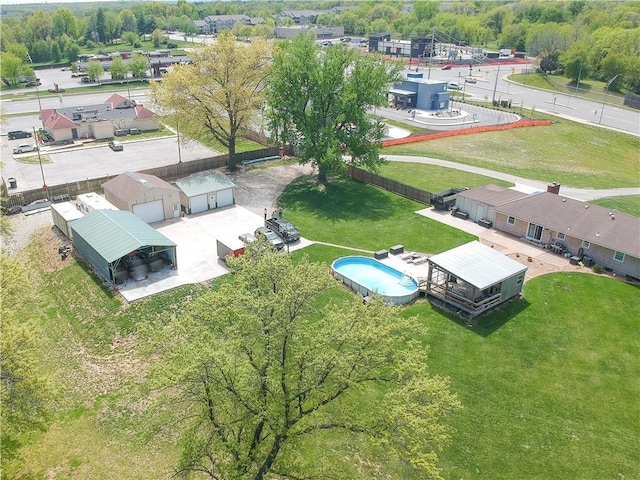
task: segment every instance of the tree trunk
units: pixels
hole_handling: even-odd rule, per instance
[[[327,183],[327,172],[326,168],[319,166],[319,170],[318,177],[319,182],[324,185],[325,184]]]
[[[235,147],[235,137],[233,137],[229,139],[229,154],[228,169],[233,172],[236,168]]]

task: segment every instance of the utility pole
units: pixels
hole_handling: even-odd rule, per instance
[[[33,135],[36,142],[37,152],[42,177],[43,185],[42,187],[45,191],[46,193],[48,187],[46,183],[43,169],[40,151],[40,146],[39,146],[36,132],[35,127],[31,127],[33,128]],[[47,193],[47,199],[48,197],[48,191]]]
[[[496,78],[495,80],[493,93],[492,100],[492,105],[496,104],[495,103],[495,96],[497,88],[497,84],[499,76],[500,69],[500,65],[498,65],[498,69],[496,74]]]
[[[608,92],[610,87],[621,74],[616,74],[612,79],[607,82],[606,87],[605,93],[604,95],[603,102],[600,114],[599,122],[597,123],[601,124],[605,105]]]

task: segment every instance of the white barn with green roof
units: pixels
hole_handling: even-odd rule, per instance
[[[150,226],[131,212],[118,210],[96,210],[69,224],[73,234],[73,246],[92,266],[98,274],[109,283],[119,283],[128,279],[127,271],[131,258],[144,259],[148,262],[177,268],[177,259],[176,244]]]
[[[204,174],[193,175],[173,183],[181,190],[180,196],[181,204],[184,210],[189,214],[194,214],[235,204],[235,185],[226,175],[219,173],[208,173]]]

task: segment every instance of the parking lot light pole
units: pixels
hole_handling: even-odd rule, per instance
[[[42,113],[42,108],[39,93],[37,76],[36,78],[35,73],[35,69],[34,72],[34,76],[36,92],[39,108],[39,116],[41,117]],[[33,70],[33,62],[31,57],[29,53],[27,51],[27,56],[31,64]],[[45,119],[41,118],[43,128],[44,128],[44,120]]]

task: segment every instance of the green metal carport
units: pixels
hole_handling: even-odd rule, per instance
[[[137,251],[144,250],[151,255],[166,254],[170,262],[177,268],[176,244],[150,226],[141,219],[129,211],[101,210],[95,210],[69,225],[73,232],[73,244],[77,251],[93,266],[100,276],[109,282],[114,283],[114,275],[120,263],[130,254]]]

